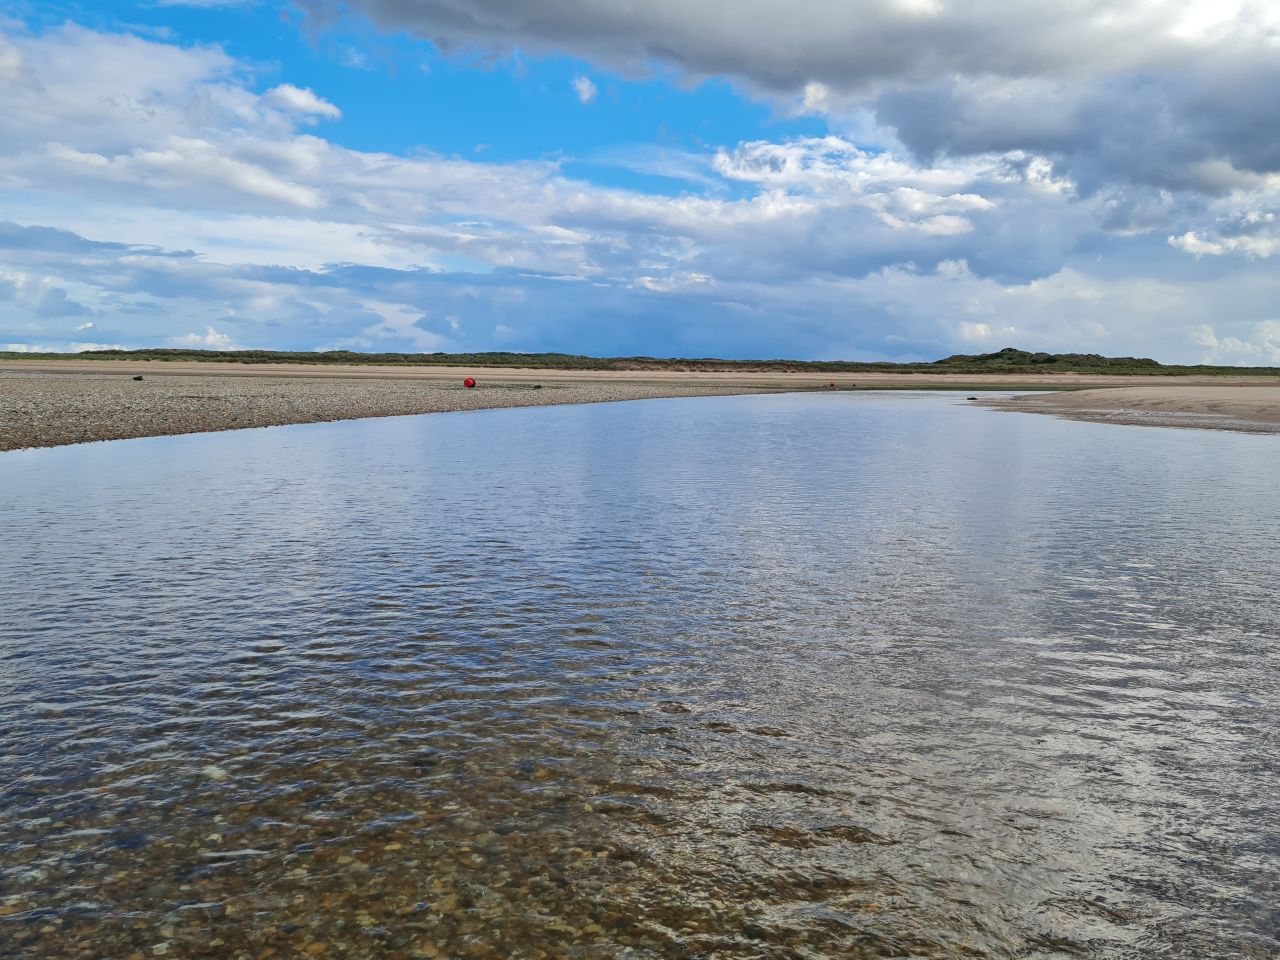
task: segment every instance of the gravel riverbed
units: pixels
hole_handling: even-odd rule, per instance
[[[278,377],[145,375],[139,380],[130,375],[79,372],[57,373],[0,370],[0,451],[139,437],[168,435],[348,419],[525,406],[618,401],[635,399],[774,392],[778,386],[615,381],[577,382],[486,381],[469,390],[461,382],[415,379],[342,379],[330,377]]]

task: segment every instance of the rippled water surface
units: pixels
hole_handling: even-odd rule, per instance
[[[1280,949],[1280,532],[1276,496],[1280,443],[1270,437],[1076,423],[977,409],[952,396],[846,394],[680,400],[391,419],[135,441],[0,455],[0,956],[18,958],[439,958],[1274,957]]]

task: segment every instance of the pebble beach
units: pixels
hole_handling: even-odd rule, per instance
[[[288,376],[181,375],[0,370],[0,450],[48,447],[87,442],[351,419],[527,406],[605,402],[637,399],[768,392],[771,387],[714,383],[649,383],[608,380],[582,381],[482,379],[474,389],[464,388],[461,376],[444,379],[351,378]]]

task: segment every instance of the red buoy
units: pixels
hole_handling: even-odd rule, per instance
[[[468,388],[473,388],[476,386],[476,382],[474,378],[469,377],[463,380],[464,387]]]

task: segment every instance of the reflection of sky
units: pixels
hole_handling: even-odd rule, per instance
[[[1079,424],[973,410],[951,397],[840,396],[658,402],[546,411],[503,411],[157,439],[10,455],[8,557],[15,570],[81,558],[82,578],[124,577],[157,561],[179,578],[198,568],[263,574],[282,588],[359,590],[382,558],[411,570],[421,544],[442,555],[482,540],[491,546],[473,560],[512,558],[555,566],[597,542],[630,548],[612,562],[654,572],[696,569],[756,582],[763,598],[788,581],[840,594],[827,604],[830,617],[860,606],[855,625],[898,582],[951,592],[928,616],[948,622],[947,606],[986,605],[995,621],[1030,617],[1045,625],[1098,614],[1107,594],[1142,580],[1141,564],[1226,587],[1269,556],[1243,547],[1268,525],[1257,513],[1270,459],[1267,441],[1232,435]],[[1216,597],[1182,590],[1167,598],[1200,622],[1221,614]],[[1241,544],[1224,555],[1185,535],[1208,527]],[[1083,610],[1069,601],[1091,591],[1097,595]],[[1131,605],[1120,623],[1142,619]]]
[[[674,720],[671,734],[708,790],[686,808],[707,820],[773,816],[784,826],[854,802],[761,792],[789,776],[837,795],[881,799],[857,814],[880,831],[934,844],[978,836],[1004,864],[984,881],[987,896],[1034,904],[1069,876],[1105,876],[1109,863],[1159,879],[1240,888],[1251,877],[1206,853],[1206,844],[1242,851],[1267,841],[1247,827],[1280,819],[1265,768],[1280,625],[1265,586],[1280,581],[1270,493],[1278,456],[1270,437],[1076,423],[983,410],[947,395],[842,394],[679,400],[401,418],[97,444],[0,457],[9,523],[0,535],[9,622],[0,634],[1,714],[26,708],[29,737],[75,733],[78,709],[126,710],[113,697],[129,687],[128,710],[162,719],[180,716],[193,689],[257,682],[295,716],[320,704],[360,717],[426,690],[464,698],[505,677],[505,711],[580,709],[626,752],[631,729],[608,712],[628,703],[642,716],[668,701],[723,729],[776,731],[778,740],[700,739]]]

